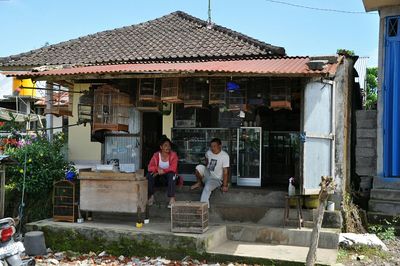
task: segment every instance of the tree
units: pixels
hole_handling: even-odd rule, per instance
[[[372,109],[376,109],[377,97],[378,76],[378,69],[377,67],[373,67],[371,68],[367,68],[366,87],[366,92],[365,90],[366,97],[364,105],[365,105],[365,109],[369,110]]]

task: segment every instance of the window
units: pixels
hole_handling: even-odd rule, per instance
[[[388,21],[388,35],[389,37],[393,37],[397,36],[398,30],[398,18],[390,18]]]

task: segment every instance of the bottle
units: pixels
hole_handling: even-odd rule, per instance
[[[295,186],[293,185],[294,179],[294,177],[292,177],[290,178],[289,179],[288,192],[288,196],[294,196],[296,194],[295,190]]]

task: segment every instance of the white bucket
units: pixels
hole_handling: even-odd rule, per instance
[[[326,210],[329,211],[334,211],[335,209],[335,203],[331,201],[328,201],[327,204]]]

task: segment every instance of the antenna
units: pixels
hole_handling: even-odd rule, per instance
[[[208,0],[208,15],[207,28],[210,29],[212,28],[211,11],[211,0]]]

